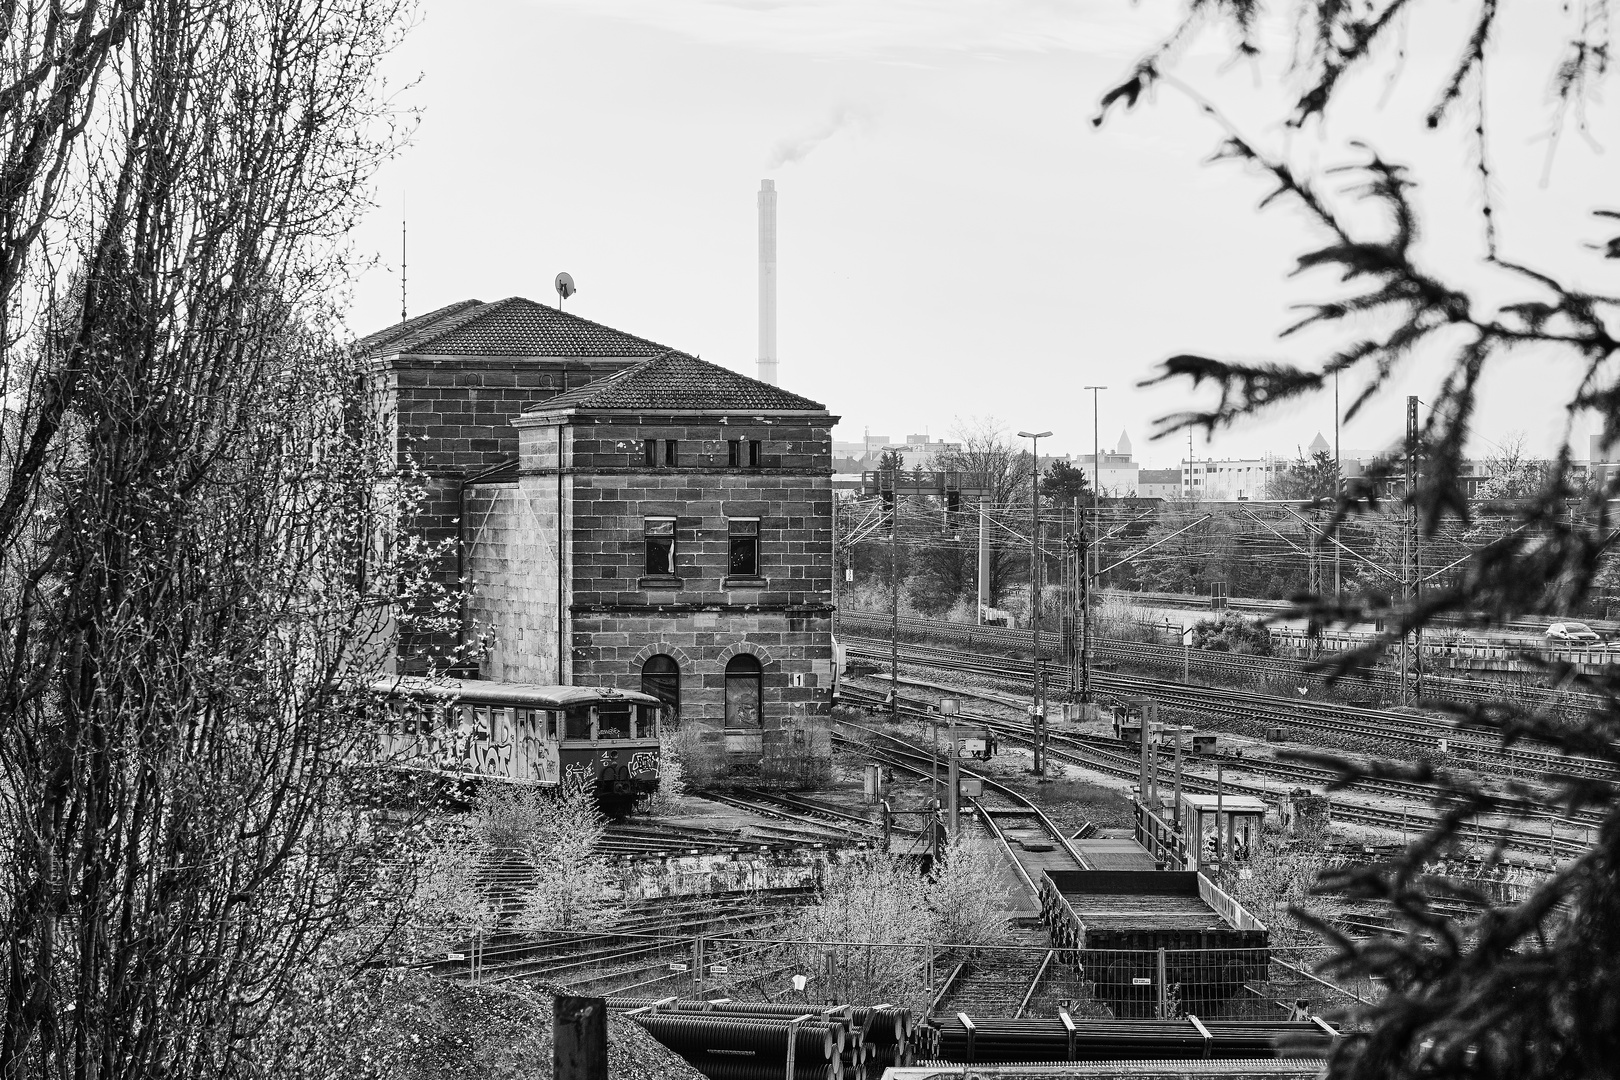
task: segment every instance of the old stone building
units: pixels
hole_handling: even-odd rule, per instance
[[[670,350],[666,347],[519,296],[493,302],[466,300],[432,311],[362,339],[357,346],[371,357],[380,410],[391,419],[398,455],[413,462],[427,487],[427,499],[417,523],[423,538],[444,548],[435,575],[446,587],[455,588],[463,569],[457,553],[465,482],[482,472],[516,460],[519,439],[512,422],[528,406]],[[458,635],[414,634],[407,625],[397,645],[402,669],[412,672],[456,666]]]
[[[693,357],[671,352],[539,403],[514,420],[521,447],[516,467],[470,484],[466,520],[469,623],[483,636],[485,678],[604,684],[649,690],[676,705],[683,723],[699,724],[731,755],[747,759],[826,756],[831,698],[831,427],[836,419],[822,405]]]
[[[427,539],[447,543],[438,577],[464,594],[458,635],[402,636],[397,648],[404,671],[444,662],[456,644],[484,678],[616,686],[657,692],[736,760],[823,760],[830,754],[832,529],[830,413],[820,404],[638,337],[520,298],[452,305],[366,338],[384,407],[393,418],[398,450],[422,471],[430,496],[418,526]]]

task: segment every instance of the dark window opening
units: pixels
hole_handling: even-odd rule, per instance
[[[604,702],[597,707],[597,738],[602,739],[625,739],[633,737],[631,722],[631,702]]]
[[[741,440],[733,440],[728,440],[728,466],[734,468],[741,466]]]
[[[644,520],[645,570],[646,575],[673,575],[675,571],[675,518],[650,518]]]
[[[591,726],[590,708],[586,706],[575,706],[567,709],[565,713],[564,739],[589,739]]]
[[[653,439],[646,439],[644,442],[644,464],[648,466],[656,466],[657,462],[657,441]]]
[[[762,668],[759,660],[750,654],[741,654],[732,658],[727,664],[724,677],[725,687],[725,728],[730,729],[759,729],[762,724]]]
[[[670,655],[660,654],[648,658],[642,667],[640,691],[658,699],[665,707],[667,716],[673,719],[678,716],[680,700],[680,670],[677,662]]]
[[[665,440],[665,449],[664,464],[667,466],[674,466],[678,464],[678,440],[672,439]]]
[[[729,524],[729,552],[728,575],[742,577],[755,577],[759,575],[759,521],[755,519],[730,519]]]
[[[762,463],[762,445],[761,441],[755,440],[749,440],[749,467],[759,468]]]

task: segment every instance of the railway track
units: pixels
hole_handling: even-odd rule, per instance
[[[1206,612],[1210,611],[1210,597],[1183,594],[1109,589],[1102,589],[1097,592],[1103,598],[1119,599],[1125,602]],[[1296,609],[1291,601],[1228,597],[1225,602],[1228,609],[1259,614],[1284,615]],[[1540,616],[1506,620],[1499,624],[1502,629],[1510,632],[1542,634],[1551,623],[1560,620],[1556,617]],[[1467,627],[1485,618],[1484,613],[1461,614],[1446,613],[1436,616],[1435,625]],[[1578,616],[1574,616],[1597,630],[1612,633],[1620,630],[1620,623]],[[1383,612],[1383,617],[1394,618],[1395,612]]]
[[[1183,754],[1183,775],[1200,777],[1206,781],[1212,780],[1205,770],[1217,763],[1227,770],[1274,777],[1293,784],[1325,786],[1337,779],[1334,771],[1307,765],[1220,753],[1195,755]],[[1107,755],[1112,762],[1129,764],[1133,775],[1139,775],[1141,753],[1136,745],[1109,736],[1048,731],[1048,745],[1058,744],[1080,753]],[[1504,797],[1502,806],[1513,814],[1554,822],[1567,821],[1582,828],[1596,828],[1602,824],[1602,815],[1588,811],[1569,815],[1545,803]],[[1439,792],[1433,785],[1398,780],[1369,778],[1358,781],[1357,789],[1408,799],[1432,801]],[[1018,723],[1001,718],[974,714],[968,718],[991,729],[1005,739],[1034,747],[1033,734]],[[1173,750],[1162,746],[1156,748],[1160,775],[1168,775],[1174,759]],[[864,700],[871,704],[881,704],[882,696],[873,692]],[[991,700],[1001,700],[998,696],[985,694]]]
[[[1205,674],[1252,678],[1256,673],[1318,686],[1328,683],[1328,675],[1314,669],[1315,661],[1268,657],[1237,656],[1203,650],[1185,651],[1179,647],[1113,639],[1097,639],[1093,645],[1096,657],[1180,669],[1184,662]],[[1427,674],[1423,678],[1427,698],[1467,704],[1484,704],[1517,698],[1536,707],[1552,710],[1592,710],[1603,705],[1598,695],[1515,683]],[[967,625],[914,617],[902,617],[898,622],[902,633],[954,640],[975,648],[992,647],[1028,653],[1034,638],[1030,630]],[[886,637],[891,625],[891,616],[856,611],[839,613],[840,635]],[[1399,675],[1386,669],[1373,669],[1366,678],[1345,679],[1347,685],[1364,685],[1390,697],[1399,694]],[[1059,658],[1062,640],[1057,633],[1042,632],[1040,645],[1043,658]]]
[[[1038,806],[1013,789],[971,769],[960,766],[961,776],[981,781],[986,795],[964,800],[1010,862],[1036,909],[1039,903],[1038,880],[1046,869],[1076,870],[1093,869],[1074,846]],[[863,732],[869,739],[879,740],[879,745],[860,740],[861,751],[893,767],[932,780],[936,776],[934,759],[904,740],[867,726],[841,720],[838,726]],[[858,741],[836,732],[835,739],[847,747]]]
[[[536,936],[507,932],[496,935],[475,952],[469,948],[423,965],[436,973],[456,979],[495,982],[535,980],[592,993],[623,993],[669,980],[680,974],[669,967],[676,950],[686,950],[692,937],[763,932],[784,922],[784,908],[807,901],[814,890],[807,888],[646,902],[612,925],[595,932]]]
[[[1426,754],[1437,753],[1441,740],[1447,741],[1448,753],[1469,757],[1481,764],[1488,762],[1519,776],[1573,775],[1614,781],[1620,777],[1612,763],[1599,759],[1575,757],[1526,746],[1507,746],[1473,732],[1460,730],[1449,721],[1401,712],[1321,704],[1226,688],[1184,684],[1176,681],[1116,673],[1093,672],[1092,685],[1098,692],[1115,697],[1150,696],[1166,706],[1234,720],[1359,737],[1381,744],[1397,743],[1410,750]],[[997,678],[1028,682],[1030,675],[1027,662],[995,655],[904,643],[899,647],[902,663],[989,675]],[[850,656],[888,662],[889,646],[858,637],[845,642]],[[1068,691],[1066,672],[1051,672],[1049,686]]]
[[[881,826],[867,819],[835,808],[818,805],[810,800],[786,794],[752,789],[743,789],[736,792],[705,792],[700,797],[725,805],[789,822],[805,839],[820,843],[872,842],[881,839]]]
[[[1510,849],[1537,855],[1574,856],[1588,849],[1588,841],[1502,824],[1480,823],[1473,829],[1464,829],[1464,839],[1471,836],[1487,846],[1499,842]],[[1140,755],[1095,746],[1074,737],[1049,732],[1048,755],[1055,760],[1126,779],[1139,777]],[[1336,802],[1332,811],[1338,820],[1379,828],[1425,830],[1440,823],[1437,815],[1421,810],[1395,811]],[[1007,737],[1026,743],[1032,741],[1029,733],[1017,725],[999,718],[963,713],[967,720],[988,725]],[[1274,805],[1282,799],[1280,793],[1270,788],[1226,780],[1218,786],[1229,794],[1253,795]],[[847,686],[840,693],[854,704],[870,706],[884,703],[884,696],[873,691]],[[1209,779],[1186,771],[1184,758],[1183,790],[1214,794],[1218,785]],[[902,702],[900,710],[904,715],[932,718],[933,714],[919,704]],[[974,691],[964,688],[961,692],[970,696]]]

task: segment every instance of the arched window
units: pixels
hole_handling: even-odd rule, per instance
[[[762,668],[759,660],[750,654],[739,654],[728,661],[725,672],[725,725],[727,729],[758,729],[762,723]]]
[[[666,706],[666,719],[673,720],[678,717],[680,698],[680,667],[674,658],[666,654],[659,654],[648,658],[643,666],[641,674],[641,691],[657,698]]]

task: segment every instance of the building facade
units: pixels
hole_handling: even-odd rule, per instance
[[[684,354],[670,352],[533,405],[512,422],[520,443],[516,466],[469,483],[465,523],[468,623],[481,648],[480,674],[491,679],[608,685],[654,692],[732,761],[804,761],[830,758],[830,716],[833,667],[831,414],[820,404]]]
[[[1286,471],[1290,463],[1284,458],[1269,456],[1255,459],[1183,459],[1180,465],[1183,483],[1182,498],[1191,501],[1221,501],[1260,500],[1268,498],[1272,479]]]
[[[1142,469],[1138,475],[1138,496],[1144,498],[1158,498],[1173,501],[1178,501],[1184,498],[1184,486],[1182,470],[1176,469],[1162,469],[1156,470]]]
[[[463,570],[459,547],[466,480],[517,458],[519,434],[512,424],[526,407],[670,350],[664,346],[520,297],[491,302],[465,299],[364,338],[356,345],[370,357],[377,403],[402,463],[412,465],[427,492],[414,526],[424,540],[439,551],[434,578],[447,589],[457,589]],[[458,668],[466,634],[416,631],[408,619],[398,634],[397,653],[401,671],[411,673]]]

